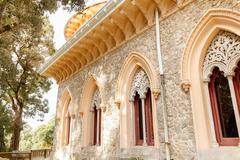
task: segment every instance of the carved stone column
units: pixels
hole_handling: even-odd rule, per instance
[[[233,105],[234,112],[236,120],[237,127],[238,133],[239,135],[240,133],[240,118],[238,106],[236,98],[236,96],[234,87],[233,80],[232,81],[233,77],[232,75],[228,75],[227,77],[229,85],[231,96],[232,101]],[[240,146],[240,143],[239,144]]]
[[[211,138],[211,143],[212,147],[217,147],[219,146],[216,140],[215,128],[214,126],[213,115],[212,111],[210,98],[209,93],[209,89],[208,84],[209,86],[209,80],[205,80],[204,83],[204,89],[206,100],[206,104],[208,116],[210,128],[210,133],[211,135],[210,140]]]
[[[142,114],[143,128],[143,145],[146,146],[147,145],[146,140],[146,122],[145,118],[146,120],[145,115],[145,97],[141,97],[141,103],[142,101],[141,105],[142,109]]]

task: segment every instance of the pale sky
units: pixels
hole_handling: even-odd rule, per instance
[[[64,36],[64,28],[66,23],[73,13],[70,13],[66,11],[61,8],[59,8],[55,13],[49,16],[50,22],[53,25],[54,29],[54,40],[56,49],[58,49],[66,42]],[[49,103],[49,113],[45,114],[44,120],[42,121],[38,121],[39,117],[35,117],[34,119],[28,119],[26,120],[31,127],[35,129],[36,128],[40,125],[45,123],[49,121],[51,118],[55,116],[56,109],[57,95],[58,87],[54,80],[53,79],[54,84],[51,87],[50,91],[46,94],[45,93],[44,98],[48,99]]]
[[[69,19],[74,13],[70,13],[66,11],[61,8],[59,8],[55,13],[49,16],[50,23],[53,25],[54,29],[54,40],[56,49],[59,49],[66,41],[64,37],[64,29],[65,25]],[[45,114],[44,120],[42,121],[38,121],[39,117],[35,117],[34,119],[25,119],[30,126],[35,129],[36,128],[40,125],[45,123],[49,121],[51,118],[55,116],[57,99],[57,95],[58,87],[56,83],[54,81],[54,83],[51,87],[50,91],[46,94],[45,93],[44,98],[48,99],[49,103],[49,113]],[[86,6],[93,4],[95,2],[101,2],[106,0],[86,0]]]

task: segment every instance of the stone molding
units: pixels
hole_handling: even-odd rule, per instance
[[[136,90],[140,93],[143,99],[147,88],[151,89],[153,97],[152,100],[153,118],[154,138],[155,136],[154,143],[154,147],[159,147],[158,132],[157,107],[157,103],[156,101],[160,93],[160,89],[159,85],[160,83],[157,76],[157,73],[150,60],[147,59],[144,55],[140,53],[132,52],[128,56],[123,64],[118,77],[116,89],[115,102],[116,106],[119,108],[120,112],[120,147],[131,147],[135,145],[134,139],[133,112],[133,103],[131,102]]]
[[[214,67],[217,67],[227,75],[229,76],[229,75],[233,76],[234,75],[234,71],[240,58],[240,37],[232,33],[225,31],[220,31],[216,37],[214,39],[210,45],[207,51],[207,53],[205,57],[203,69],[203,75],[204,81],[209,81],[210,76]]]
[[[82,147],[90,145],[92,142],[92,125],[90,125],[92,122],[92,114],[91,112],[94,106],[95,105],[100,108],[104,113],[106,110],[105,106],[106,102],[106,99],[104,91],[104,80],[102,80],[102,77],[98,77],[95,75],[91,74],[90,73],[88,78],[85,82],[83,86],[82,93],[80,100],[80,107],[78,108],[78,112],[80,113],[82,121],[82,128],[81,145]]]
[[[190,98],[191,96],[191,103],[193,115],[193,121],[196,139],[197,151],[204,150],[208,150],[213,148],[218,151],[221,149],[215,144],[216,139],[213,125],[213,120],[211,112],[211,105],[209,100],[208,83],[208,79],[204,78],[204,61],[209,47],[213,41],[220,31],[227,31],[232,33],[240,37],[239,27],[240,29],[240,13],[229,9],[224,9],[218,8],[208,10],[204,16],[200,20],[192,32],[188,40],[187,45],[184,51],[182,59],[181,74],[182,81],[181,86],[184,91],[188,92],[191,86]],[[233,70],[235,64],[239,59],[239,57],[234,55],[229,62],[229,66],[227,70]],[[216,66],[216,62],[213,62],[207,66],[210,67]],[[224,65],[221,66],[219,65],[224,63],[217,63],[221,70]],[[226,73],[226,77],[230,73]],[[221,153],[221,155],[225,154],[226,153]]]
[[[131,91],[130,90],[130,84],[132,83],[129,83],[129,85],[123,85],[127,82],[131,82],[137,70],[140,68],[145,72],[149,80],[149,85],[151,90],[154,91],[154,98],[157,98],[160,93],[159,80],[157,76],[157,73],[151,62],[142,54],[135,52],[133,52],[129,54],[125,61],[119,74],[116,87],[115,102],[119,108],[121,105],[122,100],[123,102],[123,95],[127,94],[126,91],[127,90]],[[122,87],[125,86],[126,88]],[[130,97],[130,95],[127,96]],[[125,78],[127,77],[128,79]]]
[[[58,128],[58,131],[56,133],[59,140],[59,144],[57,144],[58,146],[63,147],[65,145],[66,125],[66,120],[67,114],[71,113],[70,110],[72,103],[71,104],[72,98],[71,93],[69,89],[66,87],[63,91],[58,105],[57,112],[57,120],[58,124],[56,125],[60,126],[56,128]]]
[[[191,63],[193,56],[194,58],[195,50],[197,49],[201,49],[196,47],[200,47],[206,50],[212,40],[220,30],[224,30],[233,31],[238,35],[240,35],[239,31],[240,19],[240,13],[229,9],[223,9],[219,8],[217,9],[211,9],[207,11],[205,15],[201,18],[199,22],[193,30],[187,42],[187,44],[182,58],[181,73],[181,77],[182,81],[181,86],[184,91],[188,91],[191,85],[190,77]],[[204,59],[205,56],[200,56],[199,58],[201,63],[203,63]]]

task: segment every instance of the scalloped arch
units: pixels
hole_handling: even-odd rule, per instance
[[[182,81],[181,85],[184,89],[184,90],[188,91],[189,88],[191,83],[191,73],[192,65],[195,65],[202,66],[204,59],[206,51],[212,40],[220,30],[223,30],[228,31],[240,36],[240,29],[239,31],[240,23],[240,13],[238,12],[233,11],[229,9],[211,9],[207,11],[207,12],[201,19],[192,32],[189,38],[182,58],[181,73],[181,77]],[[199,72],[202,73],[201,69],[203,68],[199,67]],[[194,60],[198,59],[198,62],[194,61]],[[186,90],[185,86],[189,86]]]
[[[189,38],[185,49],[183,54],[182,61],[181,75],[182,81],[181,85],[184,91],[188,92],[191,86],[190,96],[191,98],[191,105],[192,109],[194,126],[196,142],[197,150],[202,151],[210,148],[215,145],[215,135],[213,125],[213,120],[211,114],[208,92],[206,90],[207,86],[208,88],[207,77],[203,77],[203,66],[205,57],[207,53],[207,50],[210,45],[212,41],[221,30],[230,32],[240,36],[240,13],[229,9],[216,9],[211,9],[207,11],[205,15],[201,18],[199,22],[193,30]],[[220,66],[223,70],[222,64],[214,64],[207,69],[207,73],[211,72],[214,66]],[[219,151],[218,158],[222,155]]]

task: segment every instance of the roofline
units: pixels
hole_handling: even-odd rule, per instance
[[[92,30],[107,17],[119,7],[125,0],[109,0],[111,1],[107,2],[105,6],[101,9],[91,18],[90,18],[88,22],[87,22],[77,30],[69,40],[59,49],[58,49],[57,53],[54,54],[39,70],[39,72],[41,75],[55,62],[61,57],[78,42],[86,35]]]

